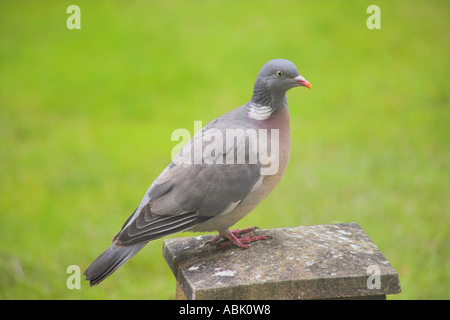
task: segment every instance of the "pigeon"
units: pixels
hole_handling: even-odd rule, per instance
[[[289,162],[290,150],[290,124],[286,92],[292,88],[301,86],[311,89],[311,84],[300,75],[294,63],[284,59],[274,59],[267,62],[258,73],[254,86],[251,101],[211,121],[195,134],[150,186],[137,208],[125,222],[120,231],[113,237],[111,246],[99,256],[87,269],[84,274],[91,287],[100,283],[135,255],[150,241],[175,233],[187,231],[201,232],[218,231],[219,235],[208,243],[212,245],[234,245],[241,248],[247,248],[251,242],[269,238],[263,235],[255,236],[253,232],[257,227],[230,231],[230,227],[249,213],[271,192],[281,179]]]

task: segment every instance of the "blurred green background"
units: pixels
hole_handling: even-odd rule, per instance
[[[83,271],[109,244],[111,239],[138,204],[150,184],[170,161],[171,150],[177,143],[169,139],[175,128],[193,129],[193,120],[208,121],[250,100],[254,80],[262,65],[271,58],[285,58],[294,62],[302,75],[312,83],[313,91],[298,89],[289,92],[292,138],[291,160],[284,179],[271,195],[252,213],[238,223],[237,228],[255,226],[270,228],[356,221],[363,228],[399,273],[403,292],[391,299],[450,299],[449,230],[450,226],[449,111],[450,1],[52,1],[2,1],[0,5],[0,299],[174,299],[175,281],[161,253],[162,240],[155,241],[98,287],[90,288],[83,280],[81,290],[68,290],[66,284],[68,265],[79,265]],[[81,30],[66,29],[67,7],[75,3],[81,7]],[[366,26],[368,4],[378,4],[381,9],[381,30],[369,30]]]

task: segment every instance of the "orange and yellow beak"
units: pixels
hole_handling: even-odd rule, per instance
[[[294,78],[294,80],[302,86],[306,87],[310,89],[312,89],[312,85],[303,77],[300,75]]]

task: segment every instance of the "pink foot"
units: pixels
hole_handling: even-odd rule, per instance
[[[223,233],[219,232],[219,235],[212,240],[208,242],[211,245],[217,244],[222,247],[230,245],[231,243],[239,247],[244,248],[248,248],[247,244],[256,241],[270,238],[270,236],[262,235],[258,236],[254,236],[254,230],[259,229],[258,227],[253,227],[240,230],[236,229]],[[222,238],[229,239],[220,243],[219,240],[224,239]],[[244,234],[249,233],[248,236]]]

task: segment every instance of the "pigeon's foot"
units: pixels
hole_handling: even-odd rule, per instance
[[[240,230],[236,229],[222,233],[220,232],[218,236],[212,240],[207,242],[208,244],[212,245],[216,244],[221,247],[224,247],[233,244],[241,248],[248,248],[248,244],[255,241],[261,240],[270,239],[270,236],[265,235],[261,235],[255,236],[254,233],[255,230],[261,230],[257,227],[253,227]],[[223,240],[227,238],[229,240]]]

